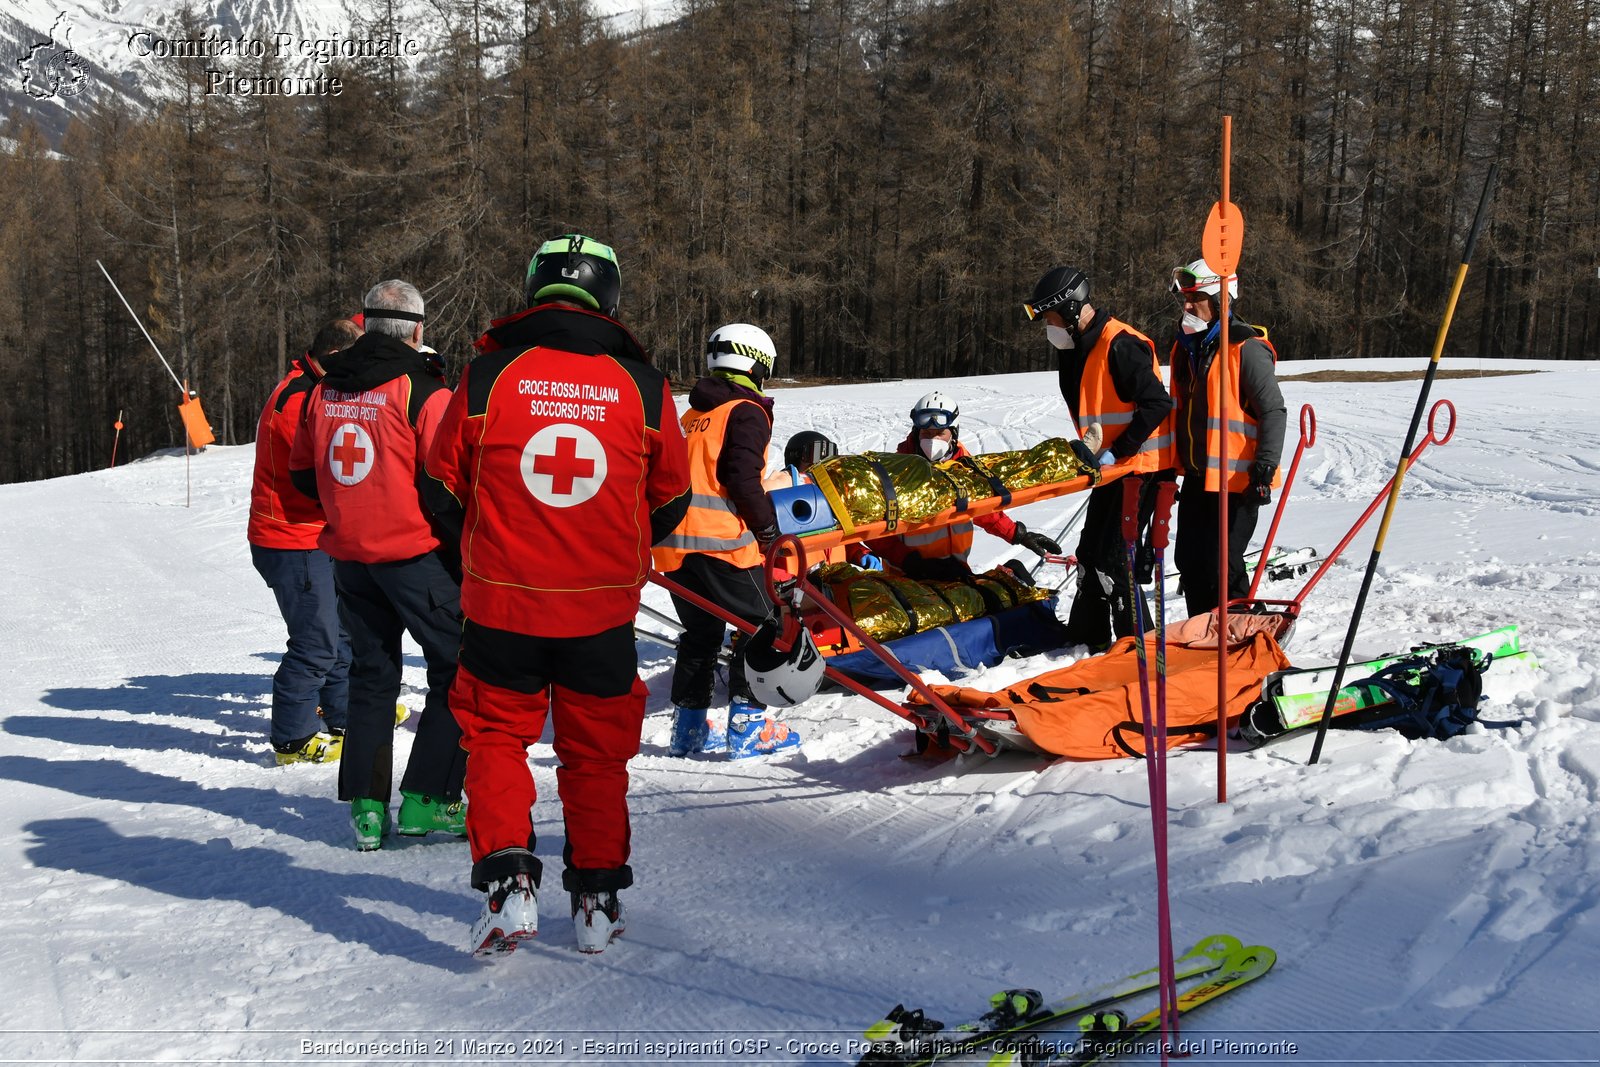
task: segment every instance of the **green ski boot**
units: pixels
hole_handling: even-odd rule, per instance
[[[399,811],[397,830],[399,834],[409,836],[422,836],[434,831],[441,831],[458,836],[466,835],[466,804],[463,799],[452,802],[418,793],[402,791],[402,800]]]
[[[381,848],[382,838],[390,832],[391,820],[387,802],[380,800],[365,798],[355,798],[350,803],[351,817],[355,833],[355,848],[360,851],[373,851]]]

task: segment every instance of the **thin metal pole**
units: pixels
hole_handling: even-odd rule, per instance
[[[101,261],[96,259],[96,263],[139,328],[148,341],[182,393],[185,401],[189,399],[187,390],[170,365],[111,276]]]

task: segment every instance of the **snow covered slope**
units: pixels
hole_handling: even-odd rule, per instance
[[[731,764],[666,758],[668,652],[640,644],[652,711],[633,770],[634,870],[628,935],[602,957],[582,958],[554,891],[540,939],[507,959],[477,962],[462,950],[478,907],[464,842],[399,840],[379,853],[354,853],[333,767],[274,767],[266,740],[270,676],[282,645],[281,622],[244,544],[251,448],[213,448],[192,459],[193,505],[185,507],[185,459],[160,455],[108,472],[0,488],[0,545],[7,563],[0,712],[0,1059],[29,1061],[683,1063],[844,1062],[860,1029],[901,1000],[954,1022],[1006,987],[1061,991],[1154,961],[1155,905],[1144,767],[1131,761],[1080,764],[1007,756],[930,766],[900,758],[910,747],[902,724],[859,698],[819,697],[791,713],[807,740],[794,758]],[[1331,734],[1322,765],[1305,767],[1309,738],[1229,756],[1230,802],[1216,804],[1213,751],[1175,753],[1171,762],[1173,912],[1179,942],[1225,931],[1278,949],[1274,973],[1193,1018],[1184,1035],[1196,1041],[1295,1042],[1295,1054],[1207,1050],[1195,1063],[1516,1063],[1593,1058],[1600,885],[1600,549],[1600,364],[1483,364],[1538,373],[1436,383],[1461,414],[1454,441],[1430,451],[1408,479],[1355,649],[1361,655],[1519,622],[1543,672],[1489,671],[1486,717],[1530,722],[1433,744],[1386,734]],[[852,451],[893,446],[914,398],[934,387],[961,397],[964,440],[978,452],[1017,447],[1069,430],[1052,373],[777,390],[777,439],[816,426]],[[1314,403],[1321,428],[1284,521],[1281,543],[1330,548],[1391,473],[1418,383],[1297,383],[1315,365],[1283,365],[1291,411]],[[1371,543],[1369,529],[1310,598],[1290,655],[1301,666],[1336,657]],[[548,743],[533,749],[541,854],[556,862],[564,838]],[[1071,660],[1066,653],[996,667],[970,680],[989,689]],[[1031,527],[1055,533],[1078,502],[1070,497],[1016,511]],[[1016,552],[980,533],[974,561],[987,566]],[[675,1040],[724,1042],[694,1057],[644,1045]],[[406,681],[422,685],[421,657],[412,650]],[[1423,369],[1420,359],[1355,369]]]

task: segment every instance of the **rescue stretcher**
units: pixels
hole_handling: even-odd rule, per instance
[[[909,693],[898,702],[828,665],[823,674],[833,684],[870,701],[912,724],[918,754],[932,759],[976,751],[990,756],[1003,747],[1081,758],[1103,758],[1120,754],[1141,755],[1121,739],[1125,733],[1119,726],[1105,741],[1121,750],[1092,755],[1087,752],[1056,752],[1029,732],[1027,701],[1013,698],[1040,680],[1027,678],[999,694],[983,694],[953,686],[931,686],[868,633],[808,577],[809,564],[824,550],[871,539],[930,531],[1010,507],[1061,497],[1113,481],[1131,472],[1131,466],[1122,463],[1082,476],[966,501],[915,520],[889,515],[875,522],[855,523],[827,492],[828,513],[817,512],[791,524],[765,551],[766,587],[783,625],[777,648],[789,650],[801,627],[828,625],[842,629],[908,686]],[[1394,488],[1393,476],[1293,598],[1285,600],[1247,598],[1229,602],[1229,641],[1215,641],[1217,612],[1210,615],[1212,648],[1234,650],[1266,638],[1276,650],[1288,643],[1305,600]],[[1302,411],[1300,440],[1282,489],[1251,591],[1256,589],[1304,451],[1315,442],[1315,420],[1308,405]],[[1427,432],[1408,457],[1409,466],[1432,444],[1445,445],[1453,436],[1457,414],[1449,400],[1439,400],[1429,411]],[[757,628],[652,569],[648,580],[719,618],[747,635]],[[1257,649],[1250,657],[1268,672],[1288,665],[1281,653]],[[1206,616],[1193,620],[1187,646],[1204,654]],[[1128,655],[1136,641],[1125,637],[1103,656]],[[1172,744],[1194,739],[1180,731],[1173,733]],[[1230,720],[1238,717],[1229,698]],[[1438,419],[1449,416],[1441,431]]]

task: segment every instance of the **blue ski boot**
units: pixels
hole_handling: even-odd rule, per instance
[[[728,735],[725,725],[721,725],[718,721],[722,716],[713,717],[713,713],[709,711],[706,714],[706,734],[699,751],[706,753],[719,753],[726,752],[728,745]]]
[[[800,735],[786,724],[772,718],[765,707],[737,699],[730,707],[728,731],[728,759],[737,759],[771,754],[797,748],[801,741]]]
[[[669,744],[669,755],[675,757],[686,757],[692,752],[700,752],[707,743],[709,733],[706,709],[675,706],[672,728]]]

